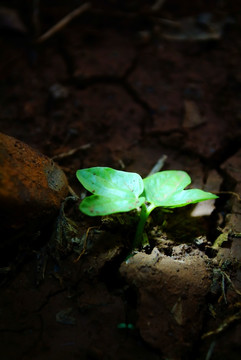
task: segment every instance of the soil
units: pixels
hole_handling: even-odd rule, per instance
[[[241,158],[240,154],[241,132],[241,73],[240,6],[237,1],[197,2],[166,0],[161,7],[159,1],[92,1],[89,8],[46,40],[39,43],[38,37],[81,4],[77,1],[32,1],[2,1],[9,8],[7,13],[0,9],[0,79],[0,131],[24,142],[56,162],[65,173],[71,188],[81,199],[85,194],[75,175],[77,169],[95,166],[105,166],[138,173],[143,177],[147,176],[160,157],[167,156],[163,169],[187,170],[192,179],[192,186],[215,192],[229,191],[234,194],[220,194],[218,200],[203,207],[188,206],[164,214],[156,208],[146,227],[150,245],[129,257],[137,220],[136,213],[89,218],[78,211],[79,200],[70,195],[62,203],[57,215],[47,225],[37,221],[30,233],[25,229],[17,239],[3,233],[0,268],[1,282],[0,312],[1,358],[5,360],[52,359],[137,359],[240,360],[241,316],[241,247],[240,243],[241,223]],[[18,217],[13,202],[6,204],[6,212]],[[212,246],[218,237],[220,246]],[[17,210],[22,220],[21,206]],[[43,208],[39,206],[39,219]]]

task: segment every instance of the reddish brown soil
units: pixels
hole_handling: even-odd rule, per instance
[[[40,44],[36,43],[38,29],[32,25],[32,1],[11,2],[12,9],[18,12],[28,31],[24,33],[12,19],[0,25],[1,58],[0,63],[0,131],[23,141],[58,163],[64,171],[72,188],[79,196],[83,190],[74,175],[77,169],[93,166],[105,166],[139,172],[144,178],[163,154],[168,155],[163,169],[181,169],[187,171],[193,179],[193,186],[212,191],[227,190],[240,193],[241,185],[240,128],[241,110],[241,60],[240,15],[238,1],[223,1],[212,3],[167,0],[159,11],[151,13],[150,8],[156,1],[93,1],[91,9],[77,18],[48,40]],[[36,226],[34,235],[23,236],[10,246],[1,246],[0,347],[1,358],[5,360],[80,359],[176,359],[199,360],[240,359],[241,315],[240,311],[241,281],[240,262],[241,202],[229,195],[221,195],[212,216],[191,217],[192,208],[179,209],[171,214],[165,214],[166,226],[162,232],[163,215],[155,210],[147,229],[151,246],[127,260],[135,230],[136,218],[125,214],[121,218],[122,226],[117,218],[88,218],[78,212],[77,202],[71,199],[63,203],[57,221],[51,221],[47,227]],[[39,21],[41,34],[79,5],[79,1],[41,1]],[[204,13],[212,14],[212,21],[184,30],[180,26],[174,31],[164,20],[179,21],[187,17],[194,19]],[[230,234],[220,251],[214,251],[211,246],[220,233],[219,226]],[[212,38],[221,23],[222,31],[216,41]],[[200,42],[197,37],[204,33],[206,38]],[[12,240],[4,235],[4,245]],[[183,34],[190,39],[178,40]],[[84,253],[77,259],[84,248]]]

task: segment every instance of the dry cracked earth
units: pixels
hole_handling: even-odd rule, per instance
[[[85,11],[41,43],[38,37],[80,5],[80,1],[41,2],[37,24],[31,8],[39,2],[24,1],[21,6],[13,0],[7,14],[0,7],[0,92],[0,131],[16,139],[10,139],[10,148],[1,136],[1,210],[2,232],[0,264],[1,285],[0,308],[0,357],[5,360],[79,359],[200,360],[240,360],[241,316],[241,206],[240,202],[241,186],[241,72],[240,67],[241,51],[239,6],[237,1],[219,1],[213,4],[170,1],[166,0],[162,6],[160,1],[92,1]],[[78,201],[72,197],[63,200],[68,194],[67,182],[80,198],[84,193],[75,176],[75,170],[93,166],[109,166],[117,169],[136,172],[145,177],[163,155],[167,155],[162,169],[186,170],[192,178],[192,186],[218,193],[219,199],[204,206],[189,206],[164,215],[155,210],[147,227],[150,246],[127,260],[135,228],[135,215],[123,214],[119,217],[89,218],[78,212]],[[58,185],[61,177],[52,160],[64,171],[64,192],[52,199],[41,166],[46,160],[54,183]],[[28,182],[19,189],[17,179],[25,177]],[[34,207],[25,199],[30,188]],[[18,228],[21,217],[21,231],[8,232],[9,228]]]

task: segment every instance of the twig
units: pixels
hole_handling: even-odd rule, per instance
[[[210,360],[213,353],[214,347],[215,349],[216,342],[214,341],[212,341],[210,345],[209,349],[205,358],[205,360]]]
[[[241,312],[239,312],[231,316],[227,319],[216,329],[212,331],[210,331],[206,333],[202,336],[202,339],[204,339],[210,336],[219,334],[220,333],[224,331],[230,325],[236,321],[241,319]]]
[[[226,304],[227,304],[227,298],[225,292],[225,277],[222,271],[221,275],[222,273],[222,278],[221,285],[223,298]]]
[[[75,18],[83,13],[89,9],[90,9],[91,5],[91,3],[90,2],[86,2],[78,8],[73,11],[63,18],[56,24],[41,36],[37,39],[37,43],[41,43],[45,41],[62,29],[71,21]]]
[[[167,155],[163,155],[162,157],[161,155],[161,159],[160,157],[157,162],[152,169],[148,175],[148,176],[152,175],[156,173],[162,169],[167,158]]]
[[[90,227],[87,229],[84,241],[83,248],[81,252],[76,259],[75,258],[73,262],[76,263],[77,263],[84,254],[86,250],[87,244],[87,240],[90,230],[94,229],[95,228],[100,228],[97,226],[94,226]]]
[[[153,11],[157,11],[160,10],[161,6],[162,7],[166,0],[158,0],[151,6],[151,10]]]
[[[69,192],[71,195],[72,196],[76,199],[79,199],[79,197],[72,188],[73,187],[68,186]]]
[[[90,148],[92,144],[88,143],[86,144],[85,144],[79,147],[72,149],[67,152],[62,153],[54,156],[53,155],[52,160],[59,160],[64,158],[69,157],[75,154],[77,151],[82,150],[86,150]]]
[[[226,278],[232,287],[233,289],[237,294],[241,296],[241,292],[237,289],[230,278],[226,272],[222,271],[223,274]]]
[[[241,201],[241,198],[239,194],[231,191],[216,191],[218,192],[213,192],[213,193],[218,195],[219,194],[226,194],[235,196],[238,200],[239,201]]]
[[[6,274],[8,273],[13,269],[9,266],[1,268],[0,269],[0,274]]]
[[[40,0],[33,0],[33,10],[32,19],[35,35],[35,36],[39,36],[40,32],[40,29],[39,14]]]

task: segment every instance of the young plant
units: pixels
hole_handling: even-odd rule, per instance
[[[171,170],[158,172],[144,179],[135,173],[121,171],[106,167],[94,167],[85,169],[78,170],[76,176],[80,182],[92,195],[85,198],[80,204],[79,209],[85,214],[91,216],[100,216],[129,211],[141,208],[140,217],[133,246],[134,249],[138,248],[142,242],[144,229],[146,221],[152,210],[157,207],[172,208],[185,206],[189,204],[217,198],[214,194],[198,189],[192,189],[184,190],[185,187],[191,183],[191,179],[187,172]]]

